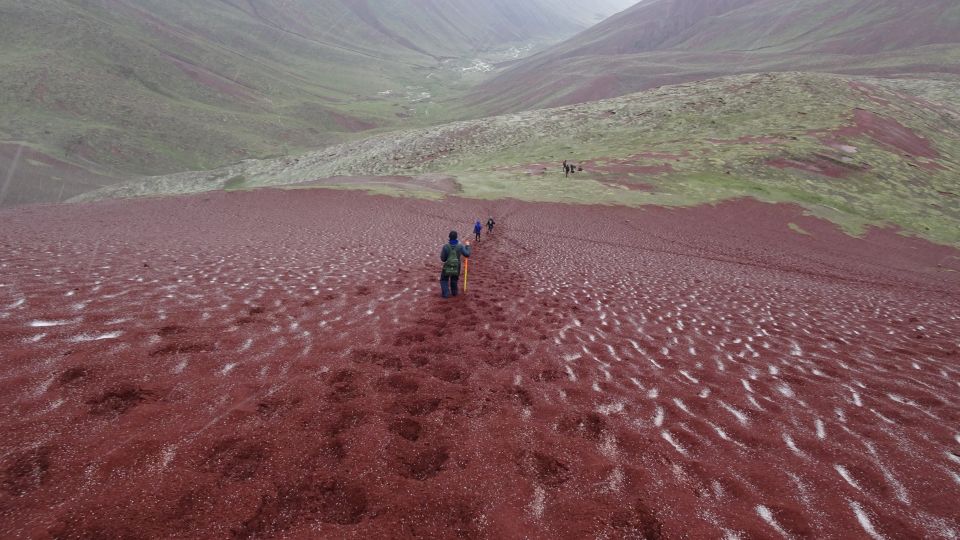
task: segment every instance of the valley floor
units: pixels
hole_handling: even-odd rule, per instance
[[[686,209],[602,207],[452,199],[438,202],[323,190],[259,191],[23,208],[0,212],[0,476],[0,537],[43,537],[616,538],[740,537],[957,538],[960,493],[960,252],[876,228],[858,240],[792,206],[742,200]],[[465,236],[474,218],[497,218],[498,230],[474,248],[467,295],[445,301],[438,297],[439,250],[452,226]]]

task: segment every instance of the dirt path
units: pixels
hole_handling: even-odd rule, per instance
[[[0,533],[6,537],[389,537],[560,538],[845,536],[948,537],[959,530],[954,502],[960,494],[959,314],[956,251],[878,230],[856,240],[794,208],[744,201],[688,210],[605,208],[455,200],[430,202],[321,191],[261,192],[25,209],[0,214],[0,352],[0,427]],[[448,229],[492,214],[498,230],[475,247],[468,295],[447,301],[438,298],[438,252]],[[786,224],[795,222],[810,234],[794,233]]]

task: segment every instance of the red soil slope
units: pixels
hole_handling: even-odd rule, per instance
[[[488,111],[502,113],[545,107],[555,107],[609,98],[670,84],[678,84],[740,73],[779,71],[809,71],[898,77],[906,73],[954,75],[957,69],[951,62],[940,61],[934,50],[951,50],[960,44],[960,23],[953,0],[647,0],[617,14],[563,42],[513,64],[472,91],[471,100]]]
[[[23,208],[0,213],[0,431],[0,537],[322,537],[609,538],[750,537],[948,537],[956,534],[960,493],[959,253],[879,229],[855,240],[791,207],[743,201],[692,209],[628,209],[456,200],[434,202],[374,197],[355,193],[301,190],[210,194],[198,197]],[[445,302],[437,298],[438,250],[447,230],[493,214],[499,229],[475,249],[468,295]]]
[[[0,143],[0,207],[6,207],[22,204],[41,202],[63,201],[80,194],[116,183],[117,179],[92,172],[77,165],[66,162],[24,145],[8,143]]]

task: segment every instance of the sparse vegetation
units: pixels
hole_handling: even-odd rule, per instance
[[[895,225],[907,232],[945,243],[960,244],[960,200],[955,196],[960,162],[960,115],[950,102],[913,99],[906,92],[921,84],[913,80],[900,89],[895,81],[811,74],[788,73],[729,77],[668,87],[605,101],[386,134],[291,158],[246,162],[209,173],[186,173],[103,190],[94,197],[193,192],[224,188],[223,179],[243,174],[249,186],[280,186],[339,176],[448,174],[457,178],[462,196],[481,198],[510,197],[525,200],[636,205],[689,205],[747,196],[766,201],[795,203],[858,234],[869,224]],[[857,109],[898,124],[936,150],[937,158],[918,158],[856,129]],[[584,163],[585,171],[564,179],[559,165],[564,158]],[[934,93],[945,94],[945,83],[937,82]],[[784,160],[786,167],[772,166],[774,160]]]

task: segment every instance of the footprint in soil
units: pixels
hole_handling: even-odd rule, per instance
[[[171,343],[157,349],[150,353],[150,357],[183,354],[188,354],[213,351],[214,347],[208,343]]]
[[[422,427],[420,423],[410,418],[400,417],[392,420],[389,425],[389,431],[411,442],[416,442],[420,437]]]
[[[539,371],[534,377],[535,382],[554,382],[566,378],[566,375],[557,369],[553,368],[550,368]]]
[[[439,407],[442,399],[429,397],[419,397],[414,394],[409,396],[405,396],[397,400],[394,404],[393,409],[407,414],[413,416],[423,416],[428,415],[436,411]]]
[[[394,346],[401,347],[406,345],[425,342],[427,338],[426,334],[422,332],[414,330],[403,330],[398,332],[394,341]]]
[[[330,378],[329,383],[331,390],[329,395],[329,399],[338,403],[355,399],[363,395],[360,388],[361,375],[358,372],[351,370],[344,369],[334,372]]]
[[[71,387],[83,384],[87,378],[91,373],[89,369],[83,366],[75,366],[64,371],[57,379],[58,384],[62,386],[67,386]]]
[[[134,385],[126,384],[111,389],[98,396],[91,398],[87,402],[90,407],[90,414],[97,416],[119,416],[124,414],[141,403],[150,400],[154,397],[154,393]]]
[[[420,387],[419,382],[412,376],[404,374],[396,373],[383,378],[378,381],[378,388],[383,392],[406,394],[417,392]]]
[[[549,487],[555,487],[561,485],[570,479],[572,475],[568,466],[558,459],[547,454],[536,451],[524,451],[517,458],[517,464],[522,474],[527,477]]]
[[[464,383],[469,379],[470,375],[469,373],[462,370],[452,363],[446,362],[439,362],[431,367],[430,372],[436,378],[449,383],[460,384]]]
[[[41,486],[46,482],[51,462],[50,457],[54,450],[49,445],[37,448],[17,453],[6,459],[8,463],[4,468],[2,486],[3,491],[15,497],[21,496],[28,492]]]
[[[187,329],[181,326],[175,325],[169,325],[163,327],[158,330],[157,335],[164,338],[181,334],[186,333]]]
[[[465,497],[452,496],[448,493],[441,494],[429,494],[422,499],[418,498],[405,503],[399,514],[403,516],[417,515],[419,519],[404,519],[395,526],[399,537],[406,538],[447,538],[476,539],[485,537],[483,524],[486,520],[485,511],[476,500]]]
[[[519,403],[522,407],[529,407],[533,406],[533,400],[529,392],[524,388],[518,385],[514,385],[506,388],[506,394]]]
[[[420,353],[416,352],[412,352],[409,356],[410,363],[417,368],[421,368],[431,363],[430,358],[425,354]]]
[[[517,362],[520,360],[520,355],[512,351],[495,351],[484,356],[484,362],[494,368],[500,369]]]
[[[244,481],[254,478],[262,463],[269,455],[268,450],[259,443],[246,441],[238,438],[229,438],[218,441],[208,452],[201,470],[209,472],[216,472],[220,474],[221,478],[232,481]]]
[[[347,406],[343,406],[332,415],[325,423],[324,432],[331,437],[335,437],[340,435],[363,424],[368,417],[368,413],[361,409]]]
[[[610,520],[610,526],[617,532],[616,536],[626,538],[641,538],[649,540],[658,540],[663,538],[662,525],[653,511],[639,498],[625,508],[620,508],[614,511]]]
[[[370,288],[366,286],[359,286],[355,291],[354,295],[358,297],[362,297],[369,296],[372,292]]]
[[[605,418],[598,413],[592,412],[584,414],[568,414],[561,417],[558,422],[558,430],[565,433],[574,434],[584,437],[591,440],[599,440],[608,429]]]
[[[401,369],[403,366],[403,359],[398,355],[372,349],[361,348],[353,351],[351,354],[352,359],[358,363],[368,363],[391,369]]]
[[[302,524],[317,522],[341,525],[355,525],[363,520],[368,508],[368,497],[366,489],[359,483],[340,478],[309,478],[295,485],[282,485],[274,493],[263,496],[256,514],[232,532],[239,538],[261,538],[281,536],[283,532]]]
[[[256,410],[258,415],[263,419],[268,420],[277,416],[283,416],[299,406],[302,401],[301,397],[295,397],[287,399],[272,397],[259,402]]]
[[[420,448],[398,457],[394,467],[396,472],[405,478],[422,481],[432,478],[440,473],[450,457],[446,447],[434,447]]]

